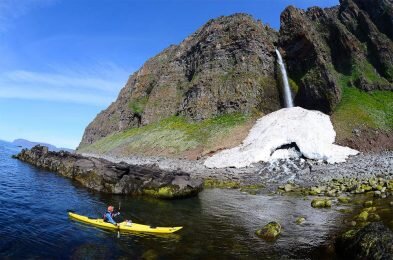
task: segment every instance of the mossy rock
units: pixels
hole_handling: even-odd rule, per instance
[[[298,217],[295,222],[295,223],[299,225],[305,222],[307,220],[303,217]]]
[[[368,216],[367,220],[371,222],[376,222],[381,220],[381,217],[376,213],[370,213]]]
[[[309,191],[310,195],[316,195],[321,193],[321,188],[319,187],[311,187],[310,192]]]
[[[374,212],[378,209],[375,207],[367,207],[362,210],[371,213],[369,212]]]
[[[352,230],[347,231],[341,235],[341,238],[344,240],[353,239],[357,233],[357,230],[352,229]]]
[[[367,211],[363,211],[358,215],[356,216],[356,220],[360,221],[365,222],[368,220],[369,213]]]
[[[209,179],[209,178],[204,180],[204,187],[207,188],[222,188],[233,189],[237,189],[241,187],[240,183],[235,181],[227,180]]]
[[[157,188],[147,188],[143,189],[143,194],[146,195],[156,198],[163,199],[172,199],[190,197],[195,195],[201,191],[200,189],[196,189],[188,187],[187,188],[179,189],[179,187],[175,185],[167,185],[169,186],[164,186]]]
[[[365,201],[363,205],[366,207],[371,207],[373,205],[373,201]]]
[[[338,201],[341,203],[348,203],[352,200],[348,197],[346,197],[340,196],[339,198],[338,196]]]
[[[332,206],[332,201],[330,199],[322,198],[316,198],[312,200],[311,205],[314,208],[328,208]]]
[[[256,231],[256,235],[261,238],[267,241],[271,242],[276,240],[280,234],[282,229],[281,225],[277,222],[273,221],[274,222],[270,222],[262,228]]]
[[[241,187],[240,190],[242,192],[246,192],[252,195],[256,195],[259,191],[265,187],[265,186],[261,184],[258,184],[254,185],[246,185]]]

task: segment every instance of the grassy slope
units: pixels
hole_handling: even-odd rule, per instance
[[[332,120],[337,133],[338,139],[342,140],[352,136],[352,131],[354,128],[363,129],[377,129],[388,132],[393,130],[393,91],[377,91],[365,92],[350,86],[351,82],[355,82],[361,75],[370,82],[377,83],[388,83],[385,79],[381,78],[375,71],[371,64],[364,62],[356,62],[353,66],[351,75],[346,75],[338,74],[339,82],[343,92],[342,99],[332,116]]]
[[[385,131],[393,131],[393,92],[389,91],[374,91],[369,93],[363,92],[355,88],[344,87],[343,91],[343,95],[341,103],[338,106],[332,117],[332,120],[335,126],[339,138],[341,139],[350,137],[354,128],[365,129],[363,128],[379,129]]]
[[[244,139],[248,132],[254,121],[252,117],[238,114],[229,114],[198,122],[189,122],[184,118],[175,116],[164,119],[159,122],[151,124],[138,128],[133,128],[120,133],[116,133],[101,139],[91,145],[83,147],[78,150],[80,152],[104,154],[114,154],[126,156],[131,154],[146,155],[157,155],[178,157],[195,158],[210,151],[230,147],[238,144]]]

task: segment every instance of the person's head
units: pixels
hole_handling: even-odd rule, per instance
[[[113,212],[114,211],[114,207],[110,205],[109,207],[108,205],[108,212]]]

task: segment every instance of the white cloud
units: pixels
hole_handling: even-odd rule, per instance
[[[54,3],[59,0],[0,0],[0,32],[3,32],[7,30],[14,19],[16,19],[21,16],[25,15],[27,13],[31,10],[38,7],[47,6]]]
[[[124,85],[128,78],[129,72],[112,64],[92,66],[92,69],[81,72],[70,69],[64,68],[57,69],[56,73],[50,72],[39,72],[23,70],[6,71],[0,74],[0,98],[10,98],[36,100],[44,100],[86,104],[103,107],[109,104],[115,100],[120,90]]]

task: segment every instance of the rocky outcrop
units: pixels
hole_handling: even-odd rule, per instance
[[[47,147],[40,146],[36,146],[31,149],[24,149],[15,157],[21,160],[43,169],[56,172],[62,175],[75,180],[87,187],[97,191],[116,194],[147,195],[159,198],[169,199],[187,197],[197,195],[202,189],[202,180],[191,178],[189,174],[178,171],[172,172],[168,171],[164,171],[153,166],[140,166],[130,165],[124,162],[114,163],[103,159],[87,157],[62,151],[60,152],[50,152]]]
[[[378,222],[376,223],[372,223],[359,230],[350,230],[343,234],[337,239],[336,243],[336,247],[338,255],[345,258],[352,259],[393,259],[393,232],[382,223]]]
[[[182,115],[193,120],[200,120],[227,113],[233,112],[250,113],[254,110],[265,112],[270,112],[280,108],[279,93],[276,85],[275,74],[275,43],[277,39],[277,32],[246,14],[236,14],[211,20],[178,45],[172,45],[156,56],[149,60],[136,72],[129,79],[126,85],[121,91],[116,101],[103,111],[88,125],[83,136],[80,146],[90,144],[104,136],[132,127],[136,127],[154,122],[173,115]]]
[[[342,87],[353,86],[366,91],[377,90],[393,90],[393,49],[392,34],[393,6],[391,1],[381,0],[340,0],[340,6],[324,9],[317,7],[310,8],[306,11],[290,6],[281,14],[281,23],[279,44],[285,52],[285,58],[289,75],[298,86],[298,91],[295,99],[295,103],[305,108],[316,109],[326,113],[331,113],[340,101]]]

